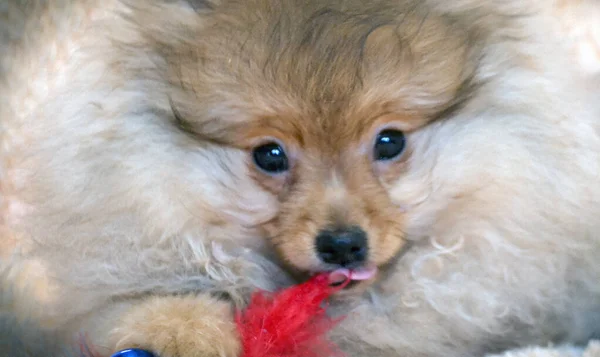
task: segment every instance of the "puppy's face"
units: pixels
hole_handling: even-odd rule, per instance
[[[247,133],[257,133],[248,138],[248,161],[254,171],[253,175],[266,192],[278,197],[280,204],[279,212],[267,226],[273,242],[287,262],[299,270],[312,272],[345,268],[356,273],[361,272],[370,276],[376,267],[385,263],[395,255],[403,244],[402,223],[402,209],[392,202],[386,189],[402,171],[408,157],[406,137],[403,128],[407,127],[397,115],[382,112],[362,113],[355,117],[350,113],[336,113],[333,117],[319,118],[316,112],[313,117],[293,119],[272,118],[266,119]]]
[[[368,280],[398,253],[404,243],[403,208],[389,192],[411,166],[411,135],[458,106],[467,96],[474,65],[468,32],[453,22],[418,7],[386,6],[369,7],[361,2],[324,6],[319,1],[279,3],[251,1],[243,4],[230,4],[207,15],[199,41],[172,53],[175,77],[183,90],[174,101],[177,122],[195,135],[244,150],[252,177],[266,194],[277,198],[278,206],[272,219],[263,225],[282,258],[295,270],[307,273],[336,270],[357,280]]]

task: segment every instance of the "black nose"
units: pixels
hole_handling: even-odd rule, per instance
[[[361,229],[357,227],[350,227],[350,228],[334,230],[324,230],[319,233],[316,238],[316,246],[318,254],[321,260],[326,263],[339,265],[345,267],[350,267],[363,263],[367,256],[367,240],[366,233]]]

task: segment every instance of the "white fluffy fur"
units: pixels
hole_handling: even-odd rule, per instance
[[[552,347],[554,346],[542,347],[528,347],[526,348],[508,351],[499,355],[489,356],[490,357],[595,357],[600,355],[600,343],[597,341],[592,341],[587,345],[582,347],[568,346],[560,346]]]
[[[2,307],[37,321],[43,326],[70,334],[82,330],[109,330],[118,306],[143,296],[199,291],[228,293],[240,307],[251,288],[275,289],[290,282],[252,226],[274,214],[275,202],[249,179],[242,153],[207,145],[192,145],[186,136],[170,127],[162,118],[169,104],[159,77],[130,77],[135,70],[150,69],[160,58],[154,54],[131,50],[126,45],[140,41],[137,28],[112,13],[128,10],[118,0],[73,1],[42,1],[33,12],[6,25],[16,40],[6,41],[2,53],[0,92],[1,190],[0,249],[4,286],[10,285],[18,297]],[[392,199],[407,210],[407,232],[411,245],[387,277],[364,297],[342,301],[333,307],[350,315],[333,335],[351,356],[473,356],[514,346],[552,341],[582,343],[600,332],[600,218],[600,115],[596,89],[598,81],[579,69],[560,38],[560,24],[549,1],[515,0],[482,5],[481,11],[532,12],[518,24],[523,40],[504,40],[516,26],[498,30],[497,40],[488,46],[485,64],[477,75],[489,83],[455,118],[436,123],[408,137],[413,153],[409,169],[388,189]],[[474,1],[456,0],[451,6],[442,1],[429,0],[433,7],[452,7],[447,11],[474,11]],[[180,14],[181,21],[189,21],[192,10],[174,2],[164,7]],[[12,7],[11,0],[4,0],[0,7]],[[48,5],[54,9],[50,15],[43,8]]]

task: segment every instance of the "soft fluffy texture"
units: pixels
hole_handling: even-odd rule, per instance
[[[597,341],[591,341],[587,346],[581,347],[568,346],[550,347],[530,347],[516,350],[508,351],[499,355],[489,356],[490,357],[595,357],[600,355],[600,343]]]
[[[563,14],[585,19],[594,1],[505,0],[349,1],[238,1],[52,0],[29,2],[0,0],[0,254],[3,291],[12,291],[0,308],[11,318],[30,323],[68,345],[82,332],[106,355],[128,341],[170,357],[235,356],[237,337],[222,332],[232,321],[229,313],[218,311],[227,303],[240,308],[255,288],[273,289],[289,285],[296,273],[319,268],[311,243],[332,202],[349,209],[348,217],[367,227],[380,275],[374,284],[364,284],[340,297],[331,312],[349,314],[332,336],[352,356],[478,356],[510,348],[552,342],[582,344],[600,333],[600,235],[600,117],[597,98],[599,80],[588,51],[578,51],[564,34]],[[249,139],[267,134],[261,121],[275,118],[286,134],[299,128],[298,157],[314,160],[297,174],[303,185],[282,191],[283,183],[258,176],[248,159]],[[381,101],[393,115],[384,119],[407,130],[408,150],[399,163],[376,174],[364,157],[346,158],[373,124],[365,118],[382,112]],[[393,24],[357,43],[380,18]],[[320,176],[322,170],[340,166],[347,168],[343,175]],[[365,60],[365,77],[355,77],[352,71]],[[318,160],[341,157],[346,161],[329,166]],[[349,131],[332,139],[323,128]],[[594,21],[578,22],[594,34]],[[294,51],[284,52],[291,37]],[[365,58],[356,48],[365,43]]]

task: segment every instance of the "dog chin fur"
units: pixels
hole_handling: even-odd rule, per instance
[[[2,311],[59,336],[68,344],[81,332],[104,354],[126,346],[149,348],[165,357],[234,356],[240,351],[229,306],[243,307],[252,289],[276,289],[293,283],[280,261],[295,258],[272,248],[263,225],[278,214],[279,199],[255,180],[244,150],[215,144],[211,135],[230,135],[210,118],[227,117],[245,123],[250,112],[234,83],[217,93],[196,88],[198,103],[211,105],[202,118],[208,141],[190,134],[174,125],[172,103],[182,104],[186,115],[197,113],[189,94],[198,73],[183,65],[175,75],[169,63],[171,46],[189,49],[176,57],[196,60],[191,34],[203,34],[206,24],[201,18],[225,5],[200,1],[49,1],[25,5],[4,1],[0,29],[3,41],[0,68],[0,256],[3,291],[12,291],[2,302]],[[390,203],[401,208],[402,246],[396,249],[397,256],[382,266],[380,279],[359,294],[348,293],[332,304],[332,312],[348,316],[331,335],[350,356],[477,356],[519,346],[556,342],[583,343],[600,333],[600,265],[596,262],[600,247],[600,109],[596,99],[599,80],[580,68],[562,39],[556,8],[567,2],[533,1],[429,1],[418,6],[452,21],[465,33],[481,35],[472,80],[479,86],[462,105],[440,120],[420,125],[407,136],[411,157],[385,186]],[[271,98],[254,88],[249,95],[253,106],[277,113],[274,102],[288,109],[298,105],[289,98]],[[449,98],[419,97],[416,87],[406,89],[420,108]],[[222,1],[246,9],[260,9],[264,1]],[[446,79],[443,66],[422,80],[432,83]],[[383,6],[410,8],[411,1],[380,1]],[[232,23],[252,10],[231,15]],[[214,84],[232,77],[214,76]]]

